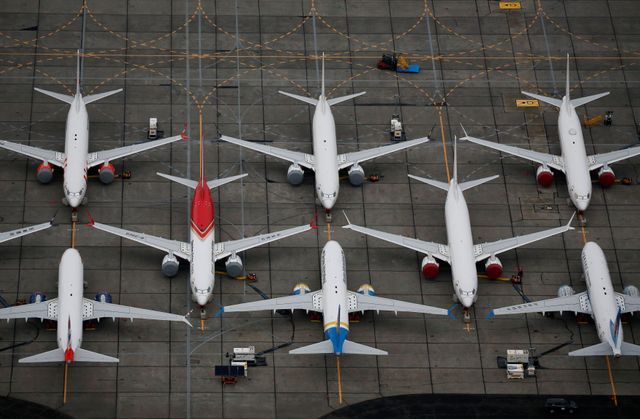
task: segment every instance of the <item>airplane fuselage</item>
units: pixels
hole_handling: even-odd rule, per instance
[[[592,193],[592,185],[586,151],[580,121],[574,108],[565,95],[562,105],[559,109],[558,122],[558,130],[560,142],[562,159],[563,158],[569,196],[572,202],[579,211],[584,211],[588,207]]]
[[[473,240],[468,209],[465,198],[456,181],[452,180],[445,203],[445,218],[450,261],[454,291],[459,302],[466,308],[471,307],[477,298],[478,283]]]
[[[191,212],[191,223],[190,234],[192,257],[190,267],[190,283],[194,300],[202,307],[206,305],[211,299],[215,282],[214,253],[215,238],[214,219],[214,208],[210,190],[205,180],[201,179],[196,187],[193,198]]]
[[[335,241],[328,241],[323,249],[321,257],[321,276],[322,280],[324,332],[327,339],[331,340],[335,354],[340,355],[349,331],[349,319],[348,315],[349,311],[346,278],[346,263],[343,250],[339,243]]]
[[[57,309],[58,313],[57,332],[57,340],[58,346],[65,354],[65,360],[69,362],[73,361],[73,356],[77,349],[81,346],[83,334],[83,322],[82,318],[83,304],[83,264],[79,253],[76,249],[70,248],[65,251],[63,255],[59,266],[58,287],[58,300]]]
[[[599,338],[603,342],[608,343],[611,347],[615,356],[621,356],[621,346],[623,339],[623,332],[619,314],[619,310],[616,299],[616,294],[613,287],[605,256],[601,248],[595,242],[587,242],[583,248],[581,258],[592,314]]]
[[[321,95],[315,109],[312,126],[313,146],[313,150],[315,161],[315,187],[317,198],[326,210],[331,210],[335,204],[338,196],[339,188],[339,177],[337,157],[337,147],[335,123],[330,107],[323,95]]]
[[[89,133],[89,122],[88,115],[85,104],[81,95],[78,92],[74,97],[69,110],[66,123],[65,142],[65,150],[66,160],[64,164],[64,176],[63,187],[66,200],[72,208],[78,207],[83,201],[85,197],[87,189],[87,164]]]

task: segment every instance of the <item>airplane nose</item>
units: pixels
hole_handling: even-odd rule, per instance
[[[321,201],[323,207],[328,210],[331,210],[335,204],[336,200],[333,198],[323,198]]]
[[[578,211],[582,212],[586,210],[589,204],[589,200],[576,200],[575,205]]]
[[[473,298],[471,297],[463,297],[461,300],[461,304],[466,308],[470,308],[473,304]]]
[[[73,197],[74,198],[69,197],[67,199],[70,207],[75,208],[79,207],[81,203],[81,201],[79,198]]]
[[[209,297],[208,295],[198,294],[196,296],[196,301],[199,306],[203,307],[208,303]]]

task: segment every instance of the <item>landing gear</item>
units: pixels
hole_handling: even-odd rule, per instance
[[[71,219],[72,223],[77,223],[78,221],[78,213],[77,209],[73,208],[71,214]]]
[[[466,307],[464,308],[463,309],[463,320],[465,324],[470,324],[471,322],[470,309]]]
[[[203,333],[205,329],[206,313],[206,308],[204,307],[200,307],[200,328]]]
[[[332,213],[330,209],[325,209],[325,220],[328,224],[332,222]]]

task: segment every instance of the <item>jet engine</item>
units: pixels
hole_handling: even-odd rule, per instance
[[[637,297],[640,295],[639,291],[637,287],[633,285],[629,285],[624,287],[623,292],[626,295],[632,297]]]
[[[105,163],[100,167],[98,172],[100,181],[104,184],[108,184],[112,183],[115,177],[115,168],[112,164],[108,163]]]
[[[45,294],[41,292],[37,291],[31,294],[29,298],[29,303],[31,304],[36,303],[45,302],[47,298]]]
[[[305,283],[299,283],[294,286],[293,291],[293,295],[302,295],[306,294],[310,292],[310,290],[309,286]]]
[[[537,168],[536,175],[536,179],[538,184],[543,187],[547,187],[551,186],[554,178],[554,174],[552,170],[550,170],[546,165],[542,165]]]
[[[485,264],[485,272],[487,276],[491,279],[495,279],[499,278],[502,274],[503,270],[503,266],[500,260],[496,257],[492,255]]]
[[[365,178],[365,174],[364,170],[361,166],[356,163],[352,165],[348,172],[349,181],[352,186],[359,186],[363,183]]]
[[[558,288],[558,292],[557,293],[558,297],[566,297],[571,296],[575,294],[575,291],[571,286],[567,285],[563,285]]]
[[[96,293],[95,297],[95,301],[106,303],[112,303],[112,296],[109,292],[105,291],[101,292]]]
[[[238,277],[243,273],[244,269],[242,260],[237,254],[232,254],[225,263],[225,267],[228,275],[232,277]]]
[[[46,184],[52,181],[53,175],[53,169],[51,165],[47,162],[43,162],[38,166],[36,174],[36,178],[41,184]]]
[[[598,176],[600,185],[603,187],[609,187],[613,185],[615,181],[616,178],[614,172],[611,168],[607,166],[603,166],[598,172]]]
[[[179,266],[179,262],[177,258],[172,254],[167,254],[162,261],[161,270],[164,275],[168,277],[174,277],[178,272]]]
[[[432,279],[438,276],[439,270],[439,263],[430,255],[423,258],[421,265],[421,269],[423,274],[425,278]]]
[[[294,163],[289,166],[287,173],[287,179],[290,184],[295,186],[299,185],[303,182],[304,176],[304,170],[296,163]]]
[[[373,286],[369,284],[363,284],[357,289],[357,293],[359,293],[363,295],[375,296],[376,294],[375,290]]]

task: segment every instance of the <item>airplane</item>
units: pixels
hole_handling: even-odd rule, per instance
[[[50,228],[53,224],[53,219],[51,221],[26,227],[20,228],[6,232],[0,233],[0,243],[1,243],[17,238],[41,231]]]
[[[570,80],[569,55],[567,53],[566,92],[562,100],[522,91],[525,95],[557,107],[559,111],[558,118],[558,131],[561,149],[561,156],[554,155],[507,145],[468,136],[465,130],[465,136],[460,139],[465,140],[535,162],[541,165],[536,169],[536,178],[539,185],[545,187],[551,186],[554,176],[552,169],[560,171],[566,174],[569,197],[577,210],[581,212],[586,211],[592,196],[592,184],[590,172],[599,168],[598,174],[599,182],[602,187],[610,187],[615,181],[615,175],[609,165],[635,156],[640,155],[640,146],[632,147],[599,154],[587,155],[580,120],[575,110],[576,107],[581,106],[608,95],[609,91],[595,95],[574,99],[570,98]]]
[[[32,303],[0,309],[0,319],[20,319],[37,318],[57,321],[57,340],[58,348],[53,350],[20,359],[19,363],[74,362],[94,362],[117,363],[119,359],[81,348],[83,333],[83,321],[88,320],[106,318],[119,318],[174,321],[180,321],[192,326],[185,316],[138,308],[111,303],[112,297],[108,292],[99,292],[94,300],[83,297],[83,264],[79,252],[73,248],[68,248],[63,254],[59,265],[58,288],[58,297],[47,301],[45,294],[38,292],[32,294],[31,299]]]
[[[428,142],[429,138],[425,137],[404,142],[360,151],[338,154],[337,148],[335,122],[330,107],[365,94],[365,92],[329,99],[325,98],[325,87],[324,54],[322,64],[322,72],[321,93],[318,99],[297,95],[279,90],[279,93],[311,105],[315,106],[312,128],[313,154],[310,154],[263,145],[227,136],[221,135],[220,139],[255,151],[291,162],[287,172],[287,179],[290,184],[297,185],[302,183],[304,175],[304,168],[315,171],[315,188],[317,197],[329,217],[332,209],[337,201],[339,189],[339,170],[349,168],[348,175],[350,183],[354,186],[359,186],[365,181],[365,171],[360,165],[365,161],[386,155]]]
[[[88,153],[89,137],[89,122],[86,105],[118,93],[124,89],[119,89],[97,94],[82,96],[80,82],[80,52],[78,49],[77,59],[76,94],[72,96],[37,88],[34,90],[70,105],[66,123],[65,142],[65,151],[61,152],[43,149],[23,144],[0,140],[0,147],[13,152],[27,156],[43,162],[37,167],[36,178],[42,184],[50,183],[53,177],[54,166],[64,170],[63,188],[64,192],[63,204],[75,209],[82,204],[86,204],[87,178],[87,171],[93,167],[100,166],[98,170],[100,181],[104,184],[110,184],[115,178],[115,169],[111,161],[155,148],[186,138],[184,131],[179,135],[147,142],[125,146],[109,150]]]
[[[321,267],[322,289],[314,292],[304,283],[296,284],[293,295],[226,306],[221,309],[222,313],[270,310],[293,310],[298,309],[323,313],[324,329],[326,340],[289,351],[290,354],[326,354],[333,353],[338,356],[343,354],[388,355],[386,351],[353,342],[347,339],[349,331],[349,313],[368,310],[418,313],[438,315],[449,315],[448,310],[425,305],[374,296],[376,292],[371,285],[365,284],[359,288],[357,292],[347,291],[346,262],[343,250],[337,241],[330,240],[325,244],[321,256]]]
[[[449,184],[442,182],[411,175],[409,177],[448,192],[445,207],[445,218],[448,244],[433,243],[351,224],[347,217],[347,224],[343,228],[352,230],[426,254],[421,264],[422,273],[427,278],[435,278],[439,271],[439,264],[436,259],[449,263],[451,266],[455,297],[462,305],[464,310],[465,320],[469,319],[469,309],[477,299],[478,280],[477,278],[476,263],[486,260],[485,271],[488,277],[494,279],[502,274],[503,267],[497,255],[506,251],[520,247],[573,229],[570,225],[574,217],[564,226],[506,239],[478,244],[473,243],[469,214],[463,191],[496,179],[498,175],[466,182],[458,183],[457,168],[457,141],[454,139],[454,153],[453,176]]]
[[[582,266],[587,287],[586,291],[578,293],[569,285],[563,285],[558,290],[558,297],[539,301],[495,309],[488,316],[539,312],[542,313],[560,311],[558,312],[570,311],[588,314],[593,318],[601,343],[570,352],[568,356],[586,356],[613,355],[618,358],[623,355],[640,356],[640,346],[624,342],[621,318],[621,313],[632,313],[640,310],[640,300],[638,288],[632,285],[625,287],[622,294],[614,291],[604,252],[595,242],[587,242],[583,248],[581,255]]]
[[[157,173],[160,176],[195,190],[191,207],[190,242],[172,240],[127,230],[91,221],[89,225],[97,229],[158,249],[167,253],[162,262],[161,269],[165,276],[172,277],[177,274],[179,267],[178,257],[191,263],[190,280],[193,299],[200,307],[204,314],[204,306],[211,300],[215,283],[215,262],[228,257],[225,265],[228,275],[235,277],[242,274],[244,267],[242,260],[238,253],[262,245],[307,231],[312,228],[309,224],[262,235],[217,243],[215,242],[214,219],[214,206],[210,190],[248,175],[244,174],[210,181],[206,181],[204,170],[204,149],[201,137],[200,142],[200,176],[198,181]]]

